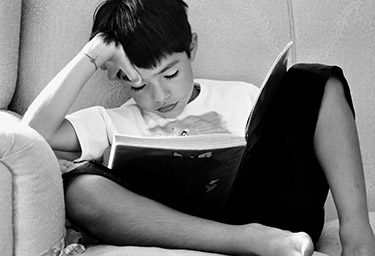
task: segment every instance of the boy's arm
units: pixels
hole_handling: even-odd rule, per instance
[[[69,151],[78,151],[80,148],[78,140],[72,125],[64,118],[81,90],[89,79],[98,68],[107,69],[109,79],[115,79],[118,71],[121,70],[128,76],[130,80],[136,83],[141,83],[141,78],[132,65],[126,55],[121,45],[116,46],[114,42],[108,44],[104,43],[101,35],[97,35],[85,45],[81,51],[58,73],[36,98],[24,115],[23,121],[41,134],[54,149]]]

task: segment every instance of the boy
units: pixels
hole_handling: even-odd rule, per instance
[[[128,190],[121,179],[89,164],[83,173],[72,172],[65,175],[66,204],[68,216],[89,232],[105,242],[120,245],[128,244],[190,249],[232,254],[283,255],[311,255],[320,234],[324,220],[323,208],[329,185],[335,198],[340,220],[340,235],[343,246],[343,255],[375,255],[375,239],[368,220],[363,172],[348,86],[339,68],[316,65],[303,65],[291,68],[266,117],[267,123],[256,149],[247,161],[224,216],[213,216],[211,220],[185,214]],[[96,10],[91,39],[75,57],[48,85],[32,104],[23,119],[41,134],[55,150],[81,152],[80,160],[102,159],[105,149],[110,145],[113,133],[147,136],[178,136],[187,132],[191,134],[232,132],[242,134],[247,117],[258,91],[254,86],[242,83],[228,83],[205,80],[194,80],[191,65],[197,50],[197,35],[191,32],[186,13],[186,4],[181,0],[107,0]],[[120,79],[124,85],[130,87],[131,100],[119,108],[111,109],[96,107],[80,111],[66,117],[68,110],[89,78],[99,68],[107,70],[109,79]]]

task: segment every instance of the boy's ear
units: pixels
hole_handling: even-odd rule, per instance
[[[194,32],[193,34],[192,32],[192,40],[190,46],[190,60],[193,61],[195,60],[196,52],[197,54],[198,44],[198,34]]]

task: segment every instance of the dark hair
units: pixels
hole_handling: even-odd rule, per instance
[[[178,52],[186,52],[190,59],[190,44],[192,40],[191,29],[187,16],[187,4],[182,0],[106,0],[95,9],[91,38],[100,33],[104,33],[104,39],[106,43],[115,42],[116,44],[120,43],[123,47],[131,62],[138,67],[143,68],[155,68],[164,56]]]

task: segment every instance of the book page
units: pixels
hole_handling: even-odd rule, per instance
[[[284,77],[287,71],[288,54],[289,54],[293,42],[289,42],[284,48],[274,62],[267,74],[262,84],[255,104],[251,112],[247,122],[245,133],[248,144],[248,148],[251,148],[253,143],[255,143],[257,136],[257,134],[261,128],[262,119],[264,114],[266,110],[270,104],[275,93],[279,87],[282,83]]]
[[[231,134],[206,134],[202,135],[182,136],[151,137],[139,137],[129,136],[118,134],[114,134],[113,144],[114,146],[119,145],[125,145],[137,147],[159,148],[164,149],[187,149],[198,150],[207,149],[224,148],[236,146],[242,146],[246,144],[245,138],[243,137]]]

